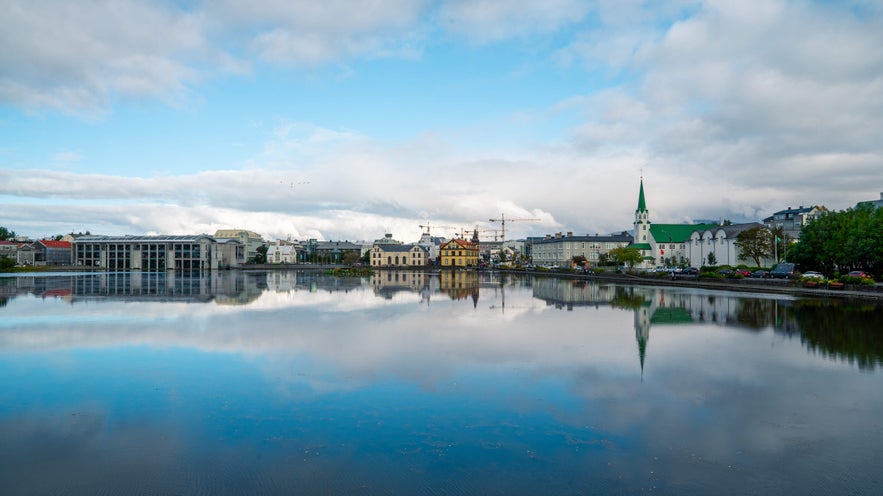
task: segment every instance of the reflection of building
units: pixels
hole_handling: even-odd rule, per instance
[[[533,280],[532,289],[533,297],[544,301],[549,305],[553,305],[557,308],[571,310],[575,307],[609,305],[615,285],[601,284],[584,280],[563,280],[551,277],[538,277]]]
[[[475,308],[479,298],[479,273],[471,271],[458,271],[444,270],[439,273],[440,282],[439,284],[441,293],[448,295],[451,299],[456,300],[471,298]]]
[[[392,299],[396,294],[404,292],[409,293],[419,293],[421,296],[421,300],[428,302],[432,293],[437,289],[438,283],[436,279],[425,272],[421,271],[417,272],[378,270],[372,274],[370,281],[376,295],[380,296],[386,299]]]
[[[474,267],[479,265],[479,244],[476,242],[467,241],[463,239],[453,239],[441,245],[440,250],[441,267]]]
[[[156,271],[173,270],[178,271],[201,270],[212,270],[235,267],[244,263],[244,255],[243,246],[231,239],[218,240],[205,234],[190,236],[80,236],[72,242],[72,250],[75,264],[80,266],[101,267],[111,270],[129,270]]]

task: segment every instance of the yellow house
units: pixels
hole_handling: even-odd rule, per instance
[[[461,239],[454,239],[441,245],[440,250],[440,259],[442,267],[474,267],[479,265],[479,244]]]

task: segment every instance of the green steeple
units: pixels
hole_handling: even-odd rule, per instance
[[[643,185],[643,181],[641,178],[640,186],[639,199],[638,201],[637,212],[646,212],[646,205]]]

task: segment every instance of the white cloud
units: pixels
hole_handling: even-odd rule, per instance
[[[562,27],[580,22],[592,9],[594,3],[578,0],[448,0],[442,4],[438,14],[440,24],[448,31],[465,36],[474,41],[484,43],[493,42],[541,33],[555,32]]]

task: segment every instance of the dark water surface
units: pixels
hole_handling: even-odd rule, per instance
[[[239,494],[883,494],[883,308],[874,304],[495,275],[378,273],[369,278],[333,278],[309,272],[223,273],[203,277],[159,274],[99,274],[0,278],[0,495]]]

